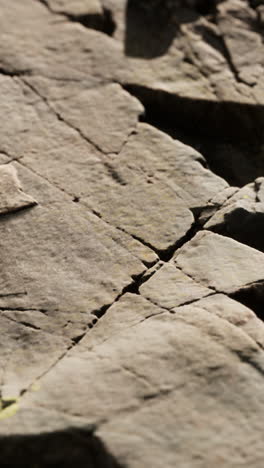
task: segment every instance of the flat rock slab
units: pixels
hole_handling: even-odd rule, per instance
[[[10,308],[26,308],[63,311],[95,313],[103,306],[111,303],[122,292],[123,288],[132,282],[132,278],[144,272],[145,268],[143,264],[126,250],[119,245],[106,234],[107,228],[98,218],[88,213],[81,214],[74,205],[70,208],[69,204],[55,204],[45,207],[40,206],[22,215],[18,213],[11,218],[3,220],[0,225],[3,254],[1,258],[1,271],[4,272],[1,280],[0,303],[1,307]],[[97,289],[101,281],[102,290]]]
[[[172,309],[175,307],[185,304],[189,302],[193,302],[205,296],[211,295],[214,291],[197,283],[178,269],[171,263],[168,263],[163,266],[145,283],[144,282],[140,288],[140,293],[149,300],[165,309]]]
[[[225,237],[208,231],[204,231],[197,234],[190,242],[186,244],[176,253],[175,260],[176,266],[193,279],[204,286],[212,288],[219,292],[233,293],[256,282],[263,282],[264,278],[264,255],[263,253]]]
[[[23,391],[29,387],[40,375],[46,372],[49,367],[67,351],[71,344],[71,341],[65,337],[56,335],[55,330],[51,328],[49,332],[42,331],[37,325],[30,324],[26,317],[26,314],[17,312],[16,318],[7,312],[1,312],[1,330],[2,336],[0,353],[1,353],[1,402],[2,402],[1,409],[3,409],[3,404],[14,403]],[[38,323],[37,316],[35,321]],[[42,357],[45,356],[45,361]]]
[[[111,84],[94,89],[80,92],[64,100],[54,101],[53,106],[60,116],[76,128],[90,141],[104,153],[119,153],[129,136],[135,128],[140,114],[143,114],[144,109],[140,102],[125,91],[117,84]]]

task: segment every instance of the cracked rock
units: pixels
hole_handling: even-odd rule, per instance
[[[153,468],[263,468],[264,366],[264,245],[263,241],[264,197],[264,156],[263,1],[231,0],[24,0],[0,1],[0,99],[0,330],[0,465],[4,467]]]
[[[213,293],[213,291],[192,280],[189,276],[185,275],[182,271],[176,268],[171,262],[162,267],[145,283],[140,288],[140,293],[145,297],[161,307],[169,309],[191,302]]]
[[[38,392],[28,391],[20,405],[20,410],[12,417],[4,420],[0,430],[5,436],[17,433],[23,423],[23,434],[57,431],[75,424],[76,428],[80,426],[82,418],[89,424],[97,426],[96,434],[106,445],[115,458],[123,464],[134,467],[146,465],[160,467],[159,454],[163,454],[162,463],[171,468],[177,463],[197,464],[197,456],[202,464],[209,465],[217,458],[228,464],[231,457],[257,467],[262,448],[260,415],[263,402],[262,381],[264,364],[262,351],[250,337],[236,326],[206,310],[190,306],[178,308],[175,316],[165,312],[143,321],[139,318],[144,299],[136,305],[139,322],[116,333],[90,350],[83,344],[73,350],[54,367],[47,375],[40,379]],[[211,450],[203,450],[210,433]],[[123,303],[123,314],[129,313],[128,303]],[[175,431],[175,421],[180,424],[179,431]],[[248,424],[241,424],[241,418],[246,418]],[[51,415],[56,410],[56,421]],[[191,438],[192,449],[187,449]],[[252,426],[256,431],[252,439]],[[243,444],[243,454],[238,450]],[[71,398],[77,392],[79,398]],[[67,377],[67,389],[64,382]],[[154,314],[156,309],[152,304]]]
[[[126,92],[117,84],[112,84],[94,89],[81,92],[64,100],[55,101],[53,105],[55,109],[63,118],[80,131],[86,138],[97,146],[103,153],[119,153],[129,135],[134,129],[137,123],[138,117],[144,110],[142,105],[134,98]]]
[[[208,229],[230,237],[240,242],[248,245],[263,252],[264,250],[263,236],[264,230],[264,208],[262,192],[263,192],[263,178],[259,178],[255,182],[244,187],[229,199],[227,201],[207,222],[204,226],[205,229]]]
[[[198,232],[193,239],[182,247],[175,255],[175,265],[197,282],[207,287],[212,288],[219,292],[232,293],[238,291],[239,289],[256,282],[263,282],[264,278],[264,254],[254,249],[240,243],[232,239],[208,231]]]
[[[131,278],[141,274],[145,269],[144,265],[124,248],[117,244],[110,236],[106,235],[107,227],[96,217],[88,213],[80,213],[79,209],[66,203],[54,204],[47,206],[40,206],[31,211],[18,213],[10,219],[4,220],[0,225],[3,253],[1,260],[1,267],[2,275],[1,279],[0,302],[1,307],[9,308],[42,309],[51,311],[90,312],[96,311],[106,304],[111,304],[125,286],[132,282]]]
[[[0,354],[1,352],[1,397],[4,401],[9,400],[16,400],[20,396],[21,392],[25,390],[35,382],[50,366],[66,352],[70,344],[70,340],[55,335],[53,331],[50,334],[35,327],[28,325],[22,316],[16,321],[12,319],[9,315],[4,315],[1,311],[1,330],[2,334]],[[1,410],[0,412],[0,421],[1,419]]]
[[[255,313],[250,309],[237,302],[223,294],[216,294],[209,297],[206,297],[194,303],[194,306],[200,308],[207,310],[207,311],[220,317],[241,328],[246,333],[259,345],[263,348],[263,321],[256,317]]]

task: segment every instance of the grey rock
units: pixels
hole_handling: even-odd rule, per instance
[[[55,204],[48,206],[40,206],[31,211],[18,213],[0,224],[3,253],[1,260],[1,278],[0,305],[5,308],[42,309],[50,311],[77,312],[95,312],[103,306],[112,302],[132,280],[131,278],[144,272],[145,266],[124,248],[116,243],[110,236],[106,235],[107,227],[97,218],[93,215],[79,211],[78,207],[65,203]]]
[[[204,226],[205,228],[233,238],[238,241],[248,245],[263,252],[264,250],[263,236],[264,232],[264,205],[262,199],[262,190],[263,179],[259,178],[255,182],[244,187],[228,200],[207,222]]]
[[[240,243],[234,240],[208,231],[200,232],[189,242],[182,247],[175,255],[175,265],[197,282],[207,287],[212,288],[219,292],[231,293],[235,292],[244,287],[256,282],[263,282],[264,278],[264,254],[254,249]]]
[[[262,2],[240,0],[208,1],[74,0],[0,0],[0,90],[1,102],[0,125],[0,329],[0,457],[2,466],[87,466],[94,468],[263,467],[262,423],[264,412],[263,382],[264,364],[263,302],[264,268],[262,224],[264,196],[263,95]]]
[[[262,371],[264,363],[262,351],[246,333],[227,321],[201,308],[190,306],[179,308],[174,316],[166,312],[144,320],[144,312],[140,321],[140,310],[144,303],[144,298],[137,305],[139,322],[124,328],[103,342],[99,339],[92,349],[83,344],[71,351],[53,367],[51,371],[40,379],[38,391],[28,391],[19,404],[20,410],[10,418],[3,419],[0,430],[6,434],[16,433],[22,425],[24,434],[55,430],[75,424],[76,428],[80,427],[82,421],[89,425],[95,424],[97,436],[103,441],[116,459],[123,464],[133,467],[148,465],[159,468],[163,463],[172,468],[176,463],[197,466],[205,466],[217,459],[228,465],[230,459],[258,466],[262,455],[261,416],[263,410]],[[205,450],[209,434],[211,450]],[[124,302],[123,315],[129,310]],[[241,419],[246,418],[247,424],[241,424]],[[243,455],[239,450],[243,440]],[[175,424],[180,425],[175,434]],[[189,444],[190,438],[192,442],[191,451]],[[255,432],[252,439],[252,426]],[[56,411],[56,420],[52,415]]]
[[[58,114],[81,132],[86,138],[97,146],[103,153],[118,153],[126,142],[127,138],[135,128],[138,120],[139,115],[143,113],[143,107],[138,101],[125,91],[117,84],[110,84],[101,87],[76,93],[67,99],[54,101],[53,105]]]
[[[191,278],[175,267],[171,262],[162,267],[145,283],[139,289],[141,294],[152,302],[165,309],[170,309],[196,300],[208,295],[212,294],[213,291],[195,282]]]
[[[218,316],[228,321],[234,325],[241,328],[246,333],[260,346],[263,348],[263,321],[256,317],[255,313],[250,309],[223,294],[216,294],[209,297],[206,297],[194,303],[195,307],[203,308],[209,312]]]
[[[45,332],[28,324],[24,317],[20,317],[19,321],[15,321],[8,314],[4,315],[1,311],[1,329],[2,333],[1,346],[1,396],[2,403],[15,402],[22,392],[30,386],[58,360],[64,355],[71,343],[68,339],[56,335],[52,329],[50,332]]]

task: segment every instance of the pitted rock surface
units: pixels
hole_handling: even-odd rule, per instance
[[[0,0],[0,106],[0,330],[0,466],[114,468],[208,468],[214,466],[228,468],[263,468],[264,366],[264,89],[263,2],[242,0],[151,0],[147,2],[140,0]]]

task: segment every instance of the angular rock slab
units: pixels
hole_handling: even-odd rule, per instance
[[[164,465],[172,468],[176,464],[196,467],[209,466],[215,462],[231,467],[234,463],[242,466],[246,460],[256,467],[261,467],[262,450],[259,436],[254,437],[248,425],[243,423],[245,412],[253,424],[258,435],[260,430],[258,421],[252,422],[253,412],[259,410],[263,415],[263,400],[255,399],[256,394],[261,393],[262,371],[252,371],[255,376],[248,386],[246,374],[250,364],[243,363],[243,359],[247,360],[246,356],[249,351],[249,360],[254,365],[250,358],[251,351],[237,347],[238,341],[234,338],[235,332],[231,339],[229,325],[218,319],[187,305],[184,310],[178,309],[176,315],[179,321],[183,320],[183,329],[175,329],[175,341],[182,344],[182,349],[176,352],[175,374],[176,386],[161,390],[129,413],[125,411],[102,426],[97,433],[107,444],[111,450],[125,466],[134,467],[147,465],[159,468]],[[155,364],[160,380],[160,385],[168,383],[159,368],[159,361],[155,356]],[[228,363],[223,363],[222,345],[229,354]],[[241,364],[234,364],[234,355],[241,353],[242,359]],[[185,367],[186,380],[183,384],[181,368],[183,358]],[[196,335],[193,342],[187,343],[185,332],[191,340],[192,332]],[[188,333],[185,327],[187,323],[194,329]],[[192,349],[192,357],[189,361],[187,349]],[[214,343],[207,346],[208,334]],[[202,352],[208,352],[202,365]],[[257,407],[248,412],[247,404]],[[241,440],[246,440],[241,453]],[[197,358],[197,368],[193,360],[195,354]],[[243,343],[245,345],[244,337],[238,332]],[[162,316],[153,320],[162,322]],[[210,449],[206,449],[208,440],[210,440]],[[148,370],[144,375],[149,379]],[[212,352],[216,360],[212,362]],[[188,379],[189,371],[193,374]],[[201,350],[198,344],[201,339]],[[170,333],[168,329],[168,343]],[[201,334],[198,339],[197,332]],[[240,387],[242,394],[238,393]]]
[[[264,64],[263,53],[263,43],[261,39],[261,32],[259,28],[257,15],[255,10],[249,7],[248,2],[244,0],[229,0],[218,5],[218,21],[220,30],[222,33],[226,44],[230,53],[231,59],[240,79],[249,85],[256,85],[263,76],[263,68]]]
[[[254,249],[239,243],[232,239],[207,231],[197,233],[194,238],[183,246],[176,254],[174,258],[175,265],[197,282],[206,287],[214,289],[219,292],[232,293],[236,292],[243,288],[258,282],[264,282],[264,254]]]
[[[248,245],[263,252],[264,250],[264,209],[263,186],[263,178],[259,178],[254,182],[249,184],[241,189],[234,195],[208,220],[204,226],[205,228],[221,234],[226,235],[238,241]]]
[[[128,119],[123,118],[124,126],[120,131],[118,141],[113,143],[112,150],[124,146],[124,151],[119,156],[102,159],[102,155],[84,138],[70,126],[58,119],[33,91],[7,78],[2,80],[3,97],[11,115],[15,95],[20,104],[18,111],[19,121],[23,122],[27,132],[25,137],[22,127],[17,136],[8,125],[3,138],[4,149],[13,154],[22,154],[24,164],[72,196],[79,198],[108,222],[156,249],[162,251],[171,247],[186,234],[193,222],[193,216],[189,209],[191,202],[184,203],[185,189],[189,191],[189,182],[191,177],[195,178],[194,186],[199,193],[194,193],[189,196],[198,204],[205,204],[215,191],[227,185],[224,181],[202,167],[198,161],[202,156],[147,125],[139,126],[138,135],[126,154],[125,144],[132,129],[141,106],[117,85],[110,85],[106,91],[112,93],[115,88],[118,97],[116,105],[116,114],[122,116],[126,114]],[[167,152],[169,151],[163,174],[172,172],[171,177],[176,179],[175,185],[165,183],[165,178],[153,182],[147,173],[158,175],[162,172],[158,159],[159,151]],[[85,119],[85,107],[77,112],[79,122],[81,116]],[[100,136],[101,128],[94,118],[94,128]],[[106,132],[102,141],[110,142],[111,133]],[[113,119],[115,129],[120,128],[119,117]],[[138,158],[142,158],[136,171],[133,166]],[[75,108],[69,112],[69,122],[77,107],[77,103]],[[90,91],[85,91],[85,95],[89,101]],[[150,158],[150,148],[153,148],[153,158]],[[33,107],[32,103],[33,99],[38,100]],[[205,184],[202,191],[200,183]],[[59,109],[62,105],[56,104]]]
[[[264,326],[263,321],[256,317],[256,314],[252,310],[247,307],[223,294],[215,294],[211,296],[203,298],[193,304],[195,307],[202,308],[215,315],[228,321],[232,324],[242,329],[246,333],[260,346],[264,349]],[[174,312],[178,312],[176,308]]]
[[[115,226],[120,228],[156,251],[163,253],[174,246],[175,243],[184,237],[191,227],[194,221],[194,218],[191,212],[182,202],[172,189],[163,183],[157,182],[149,185],[144,179],[138,177],[137,182],[126,185],[115,184],[110,192],[104,191],[99,194],[97,198],[91,197],[87,202],[88,206],[100,215],[105,220]]]
[[[175,245],[189,230],[194,220],[190,210],[205,206],[211,197],[229,186],[226,182],[201,165],[203,158],[198,152],[152,127],[146,124],[139,123],[135,130],[118,156],[109,157],[104,162],[104,167],[96,165],[97,176],[102,182],[104,190],[96,184],[95,178],[88,174],[89,182],[86,187],[86,195],[81,200],[108,222],[124,230],[159,251],[163,252]],[[66,187],[65,179],[62,186]]]
[[[90,90],[82,91],[64,100],[55,100],[52,104],[56,111],[65,120],[80,131],[87,139],[96,145],[103,153],[118,153],[128,138],[130,134],[135,128],[140,114],[143,114],[144,109],[140,102],[125,91],[117,84],[111,84]]]
[[[18,213],[0,223],[2,254],[1,260],[0,301],[1,307],[21,309],[41,309],[50,311],[81,312],[89,313],[98,311],[101,307],[111,304],[126,285],[131,284],[132,278],[144,272],[145,266],[136,258],[112,239],[108,232],[108,227],[94,216],[81,210],[72,203],[55,203],[47,206],[38,206],[34,210]]]
[[[76,17],[86,15],[102,15],[102,8],[99,0],[43,0],[49,7],[53,11],[57,13],[65,13],[69,15],[76,16]]]
[[[62,190],[67,199],[67,193],[77,200],[82,197],[102,192],[102,188],[109,193],[116,184],[108,162],[102,160],[102,154],[73,128],[58,118],[43,100],[25,84],[18,80],[14,80],[8,77],[1,77],[0,82],[0,91],[3,101],[3,107],[9,118],[0,117],[1,122],[0,139],[0,145],[3,149],[14,157],[23,157],[22,163],[49,182]],[[140,104],[117,85],[111,85],[110,90],[111,94],[115,89],[120,98],[116,110],[117,115],[120,111],[123,116],[127,112],[128,120],[124,119],[123,130],[119,135],[118,145],[122,146],[135,123],[137,111],[141,108]],[[127,234],[119,232],[109,226],[108,232],[112,231],[112,235],[127,246],[137,256],[142,257],[143,262],[152,264],[157,257],[154,252]],[[117,129],[119,120],[114,115],[113,120],[114,124],[113,128]],[[111,135],[106,132],[104,138],[110,145]],[[94,128],[101,132],[101,126],[95,123],[99,121],[95,119]],[[193,216],[185,210],[189,219]],[[39,195],[43,200],[43,191]],[[34,184],[31,177],[29,184]],[[124,107],[131,105],[127,111]],[[9,124],[15,120],[16,125]],[[97,207],[93,204],[91,210]],[[123,113],[120,110],[123,105]],[[57,189],[56,199],[59,191]],[[171,197],[175,198],[173,192]]]
[[[214,290],[207,288],[196,282],[182,272],[181,270],[177,269],[173,263],[168,263],[163,266],[147,281],[139,288],[141,294],[155,304],[166,309],[172,309],[179,306],[199,299],[205,296],[212,294]]]
[[[162,465],[171,468],[184,464],[195,467],[208,466],[217,461],[229,467],[245,463],[250,466],[258,467],[263,455],[261,424],[264,412],[263,381],[264,357],[263,352],[247,334],[227,321],[201,308],[190,306],[177,309],[177,313],[173,315],[151,305],[155,317],[144,318],[145,299],[136,299],[138,322],[125,328],[125,316],[131,299],[131,306],[135,310],[133,295],[124,299],[123,308],[124,328],[102,342],[99,334],[91,349],[87,335],[86,342],[77,346],[56,364],[51,371],[38,381],[39,387],[37,391],[29,391],[22,398],[14,415],[3,420],[0,429],[1,434],[20,436],[68,429],[74,424],[76,428],[94,426],[95,432],[121,466],[136,467],[151,466],[158,468]]]
[[[19,210],[27,207],[31,207],[37,204],[36,200],[29,195],[23,192],[22,187],[18,178],[15,167],[9,164],[0,166],[0,215],[5,214]]]
[[[228,188],[228,184],[225,180],[203,167],[205,160],[203,156],[193,148],[177,140],[173,139],[165,133],[158,130],[154,127],[144,123],[139,123],[136,130],[124,147],[118,158],[119,165],[129,165],[133,169],[135,174],[140,173],[144,173],[147,180],[156,179],[161,180],[172,188],[182,199],[182,203],[191,208],[200,208],[207,204],[208,201],[219,193]]]
[[[106,221],[158,251],[163,252],[173,247],[189,230],[194,220],[190,209],[203,207],[216,193],[225,189],[228,185],[225,181],[200,165],[204,159],[198,152],[146,124],[136,124],[142,106],[116,83],[94,90],[83,90],[66,99],[50,99],[51,104],[61,117],[59,118],[38,95],[23,83],[4,77],[0,82],[4,105],[8,110],[10,118],[15,115],[20,123],[16,132],[7,122],[3,121],[3,149],[11,154],[22,156],[24,164],[67,193],[79,199]],[[108,122],[102,130],[102,97],[113,102],[113,116],[109,115],[111,105],[107,110]],[[119,151],[118,155],[103,156],[97,145],[104,151]],[[94,108],[92,120],[88,114],[89,105]],[[32,79],[33,88],[37,81]],[[19,106],[14,105],[18,100]]]
[[[71,341],[65,337],[59,336],[51,330],[47,332],[40,330],[38,327],[30,326],[24,317],[20,317],[18,321],[13,320],[9,315],[1,311],[0,324],[1,322],[1,343],[0,348],[1,364],[0,375],[1,387],[0,410],[0,421],[5,412],[1,413],[1,402],[6,404],[10,401],[15,402],[22,392],[35,383],[39,377],[43,375],[67,350],[71,346]]]

